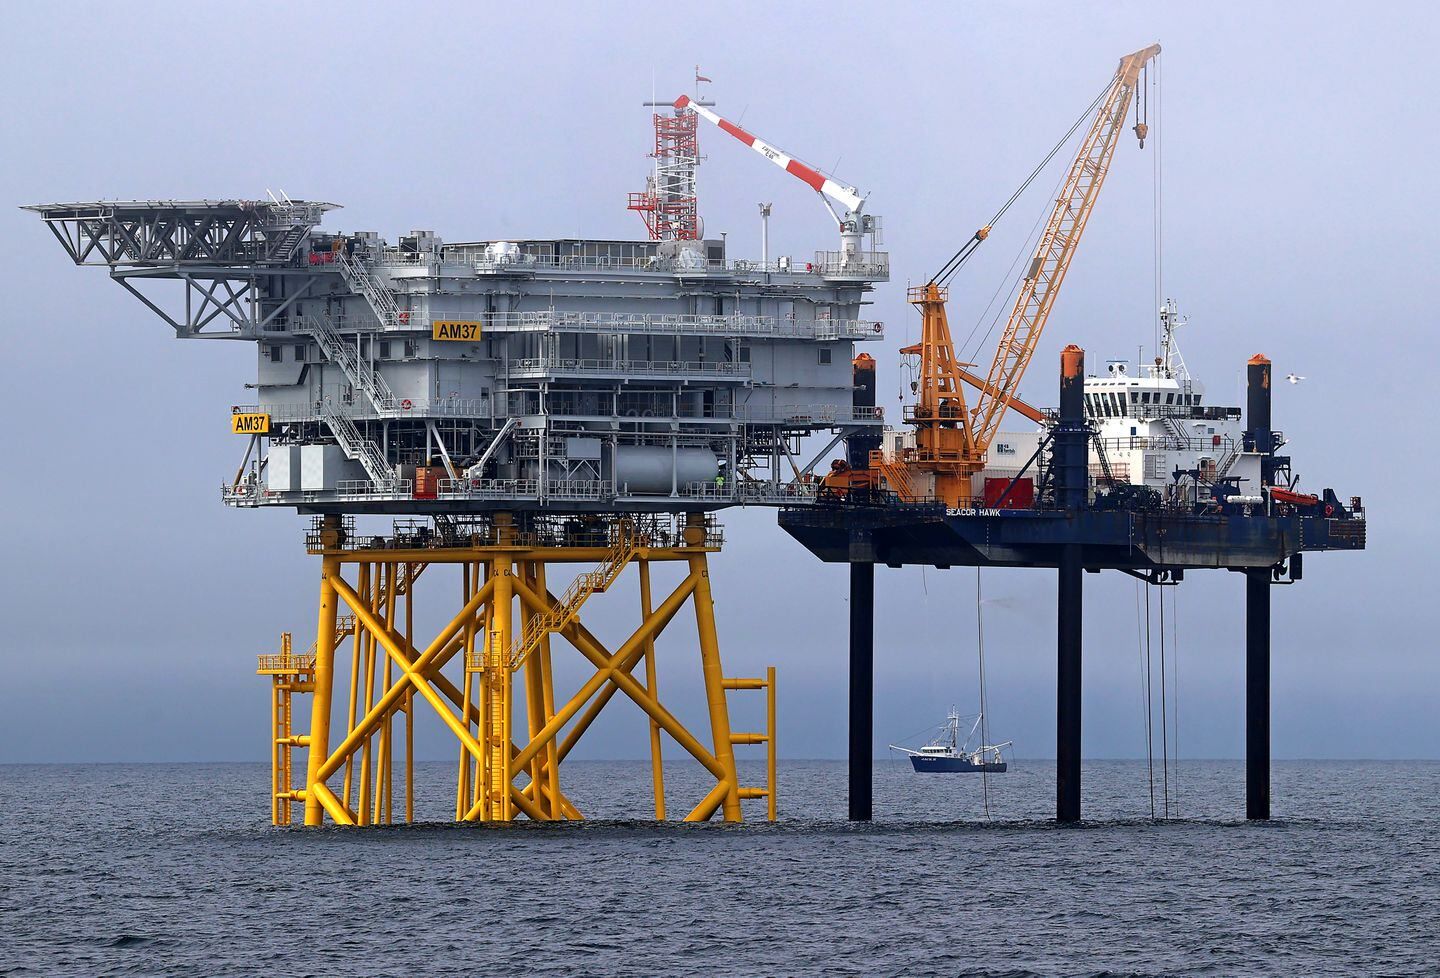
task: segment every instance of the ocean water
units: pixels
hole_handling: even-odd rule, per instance
[[[795,974],[1440,974],[1440,762],[1284,762],[1274,765],[1274,821],[1260,825],[1243,821],[1243,767],[1237,762],[1186,762],[1171,770],[1172,820],[1150,820],[1149,771],[1143,762],[1091,762],[1084,769],[1085,824],[1053,824],[1053,764],[1020,761],[1005,775],[918,776],[897,762],[876,762],[876,822],[861,827],[843,822],[845,768],[835,761],[781,764],[781,822],[693,826],[621,820],[650,810],[647,763],[567,762],[566,790],[591,820],[577,825],[454,826],[443,822],[453,768],[442,764],[416,766],[429,824],[369,830],[271,828],[265,803],[269,769],[261,765],[0,766],[0,975],[287,974]],[[689,765],[668,771],[671,813],[682,813],[705,789]],[[1155,798],[1164,814],[1163,776],[1157,765]]]

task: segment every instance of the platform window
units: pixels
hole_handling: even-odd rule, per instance
[[[305,358],[305,344],[301,343],[299,344],[295,344],[293,348],[293,359],[297,362],[302,362]]]
[[[747,363],[751,362],[751,346],[741,344],[738,350],[738,361],[742,363]]]
[[[388,341],[381,341],[378,348],[379,350],[378,356],[380,360],[389,359],[391,355],[391,343]]]
[[[823,347],[818,350],[818,363],[822,365],[827,365],[832,363],[832,350],[827,347]]]
[[[1174,403],[1175,394],[1172,392],[1166,394],[1166,405],[1173,405]]]

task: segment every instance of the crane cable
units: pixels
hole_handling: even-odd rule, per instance
[[[985,225],[976,231],[929,281],[927,285],[944,286],[976,249],[988,236],[993,227],[1045,168],[1101,103],[1114,84],[1113,78],[1080,115],[1067,131]]]
[[[1172,593],[1171,626],[1172,634],[1171,645],[1174,700],[1173,714],[1174,718],[1174,754],[1176,762],[1175,769],[1175,817],[1180,818],[1179,796],[1180,792],[1179,766],[1180,740],[1179,736],[1180,702],[1180,677],[1178,631],[1178,583]]]
[[[1137,630],[1141,655],[1141,679],[1145,710],[1145,721],[1150,808],[1151,820],[1156,817],[1153,754],[1153,697],[1151,681],[1150,606],[1150,585],[1148,581],[1142,582],[1137,580],[1136,591]],[[1140,603],[1142,591],[1145,599],[1145,608],[1142,622]]]
[[[981,568],[976,565],[976,606],[977,640],[979,671],[980,715],[982,792],[986,820],[992,819],[988,787],[988,772],[985,748],[988,744],[988,733],[986,683],[984,651],[983,606],[981,583]]]
[[[1167,648],[1165,602],[1163,586],[1159,593],[1160,668],[1162,737],[1163,812],[1166,819],[1170,818],[1169,741],[1166,652]]]

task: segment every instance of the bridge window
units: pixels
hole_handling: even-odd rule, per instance
[[[818,351],[818,363],[822,365],[827,365],[832,363],[832,350],[828,347],[821,347]]]

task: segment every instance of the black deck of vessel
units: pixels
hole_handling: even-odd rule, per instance
[[[829,562],[870,562],[894,566],[921,564],[933,566],[1057,567],[1062,546],[1083,546],[1083,564],[1087,569],[1166,570],[1270,568],[1301,552],[1364,549],[1365,521],[1298,515],[1197,514],[1169,509],[1138,511],[968,509],[948,512],[940,505],[867,506],[838,504],[781,510],[778,524],[820,559]]]

